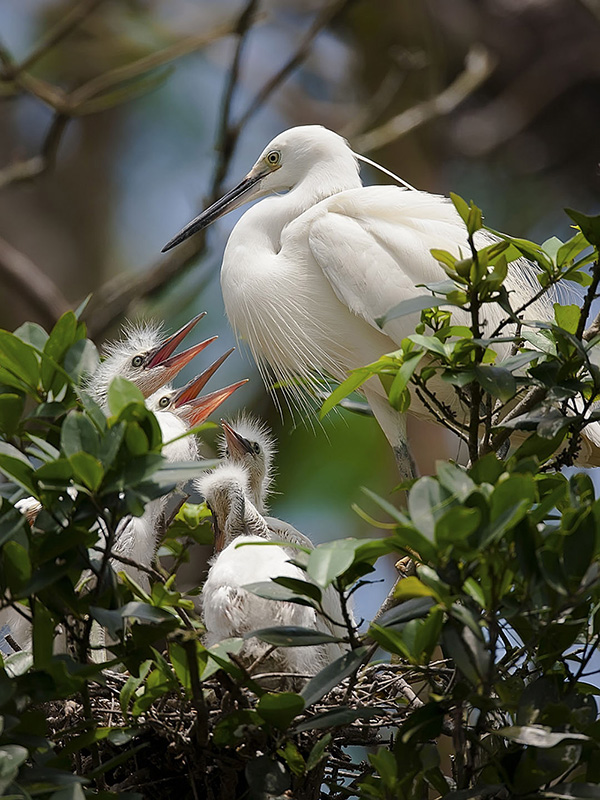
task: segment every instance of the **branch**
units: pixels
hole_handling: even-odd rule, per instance
[[[290,59],[261,89],[234,126],[230,122],[231,100],[237,84],[241,51],[254,17],[255,1],[248,0],[237,22],[236,29],[240,37],[229,72],[225,92],[215,148],[219,154],[208,204],[214,202],[222,193],[222,184],[241,132],[248,121],[268,99],[272,93],[308,55],[311,43],[320,31],[334,20],[352,0],[336,0],[320,13]],[[145,271],[115,278],[100,288],[93,297],[87,318],[89,332],[92,338],[102,335],[128,308],[131,302],[154,295],[185,272],[205,249],[205,231],[201,231],[164,257],[160,258]]]
[[[327,26],[333,23],[353,0],[335,0],[320,12],[298,46],[296,50],[280,70],[268,81],[264,85],[251,102],[236,124],[235,129],[237,136],[250,119],[264,104],[273,93],[308,56],[312,43],[319,33]]]
[[[183,39],[170,46],[125,65],[110,70],[90,80],[68,95],[67,102],[76,114],[78,108],[91,99],[119,84],[123,83],[186,55],[190,54],[212,42],[234,32],[235,28],[231,22],[227,22],[216,27],[208,33],[190,36]]]
[[[465,68],[450,85],[433,98],[421,102],[397,115],[382,125],[356,138],[352,145],[359,152],[368,152],[379,149],[414,130],[432,119],[449,114],[487,80],[496,66],[495,60],[487,49],[482,44],[472,45],[465,59]]]
[[[590,341],[594,338],[600,334],[600,312],[594,320],[590,327],[586,329],[583,333],[581,338],[585,341]]]
[[[13,163],[0,170],[0,189],[5,187],[15,182],[30,180],[53,168],[62,137],[69,121],[69,117],[59,112],[56,112],[46,135],[40,154],[26,160]]]
[[[586,291],[579,318],[578,325],[575,336],[581,340],[587,332],[585,326],[593,302],[596,297],[598,287],[600,283],[600,261],[596,261],[593,265],[592,270],[592,280]]]
[[[53,281],[39,269],[37,265],[21,252],[0,237],[0,275],[3,285],[7,286],[13,290],[14,294],[25,300],[38,315],[45,326],[52,327],[58,318],[69,309],[70,305]]]
[[[14,69],[13,76],[26,70],[41,58],[61,40],[65,37],[76,27],[104,1],[102,0],[82,0],[64,15],[56,25],[44,34],[39,42],[25,59],[18,65]]]

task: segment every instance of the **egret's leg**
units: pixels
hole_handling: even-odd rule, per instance
[[[387,398],[367,384],[365,388],[365,396],[384,434],[392,447],[402,481],[417,478],[417,470],[408,445],[406,425],[406,416],[398,412],[390,406]]]

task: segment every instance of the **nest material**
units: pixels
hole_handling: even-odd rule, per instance
[[[96,782],[99,788],[117,792],[137,792],[149,800],[162,800],[166,798],[214,800],[235,800],[246,788],[244,770],[248,762],[261,755],[274,752],[273,741],[262,728],[250,725],[239,731],[239,745],[221,747],[215,746],[212,735],[219,722],[234,712],[254,707],[257,698],[247,690],[236,687],[221,673],[203,684],[208,717],[208,742],[199,744],[196,708],[184,695],[169,693],[154,703],[139,717],[124,716],[118,698],[128,676],[105,670],[103,683],[89,685],[90,705],[96,728],[120,728],[131,737],[123,744],[107,738],[100,740],[96,748],[80,750],[73,756],[73,772],[85,776],[109,767]],[[317,800],[322,796],[320,788],[323,781],[348,784],[371,770],[366,764],[353,762],[343,748],[349,745],[372,746],[389,742],[392,728],[397,727],[414,708],[423,704],[409,683],[417,678],[404,665],[376,664],[362,669],[351,686],[347,678],[293,723],[308,721],[313,716],[345,707],[369,710],[374,715],[331,730],[332,738],[326,757],[311,779],[303,778],[289,796],[297,800]],[[49,703],[45,709],[51,738],[60,751],[87,726],[83,703],[78,699]],[[302,731],[292,736],[299,751],[306,757],[314,744],[328,729]]]

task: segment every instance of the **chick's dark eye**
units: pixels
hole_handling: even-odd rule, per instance
[[[256,442],[252,444],[252,446],[253,452],[258,455],[260,454],[261,450],[260,445]]]
[[[169,406],[170,402],[170,398],[167,396],[163,396],[159,401],[159,405],[161,408],[165,408]]]
[[[137,356],[134,356],[131,363],[133,367],[138,367],[142,366],[144,362],[144,358],[140,355],[135,355]]]

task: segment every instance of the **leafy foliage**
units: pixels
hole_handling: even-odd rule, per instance
[[[437,251],[449,279],[387,313],[386,319],[419,311],[422,323],[397,351],[356,372],[324,403],[325,411],[376,374],[388,382],[390,402],[400,410],[424,397],[439,420],[466,439],[470,465],[439,463],[436,473],[408,484],[404,510],[368,491],[367,499],[389,535],[367,540],[347,539],[295,551],[294,562],[305,576],[246,586],[259,597],[311,606],[321,613],[326,592],[334,591],[341,600],[340,636],[294,627],[266,627],[251,633],[273,647],[311,647],[342,640],[348,651],[306,682],[267,686],[241,657],[246,640],[236,637],[206,649],[191,595],[178,589],[177,572],[193,542],[211,542],[206,506],[183,505],[174,516],[158,554],[173,556],[170,570],[157,563],[147,589],[113,567],[108,554],[120,525],[176,485],[182,473],[163,463],[160,427],[133,386],[116,380],[110,390],[108,416],[84,394],[81,377],[94,368],[97,356],[76,316],[68,312],[49,334],[31,323],[12,334],[0,330],[0,470],[6,478],[0,509],[0,584],[3,608],[18,608],[32,623],[33,651],[5,654],[0,672],[0,789],[14,797],[139,797],[122,778],[137,766],[147,781],[157,777],[183,796],[414,799],[427,796],[461,800],[471,797],[574,798],[598,796],[600,733],[594,676],[600,639],[599,502],[589,475],[557,471],[578,456],[583,428],[595,419],[599,374],[592,357],[597,334],[583,326],[598,285],[599,220],[571,212],[580,229],[569,242],[534,243],[504,237],[461,260]],[[524,254],[538,265],[539,297],[565,278],[587,288],[583,307],[556,304],[554,323],[529,320],[503,287],[512,259]],[[391,554],[414,562],[414,574],[399,579],[385,609],[360,633],[348,609],[353,594],[367,585],[377,559]],[[499,303],[505,314],[492,335],[481,330],[479,311],[488,302]],[[94,621],[110,631],[110,661],[95,663]],[[479,209],[453,198],[473,240],[482,225]],[[31,525],[16,502],[27,494],[43,507]],[[353,760],[343,748],[350,743],[371,747],[366,761]],[[449,308],[469,312],[471,326],[453,325]],[[440,379],[454,395],[452,404],[436,397]],[[80,708],[75,726],[64,722],[69,702]],[[515,431],[521,437],[511,454],[504,447]],[[508,358],[497,359],[497,345],[508,345]]]

